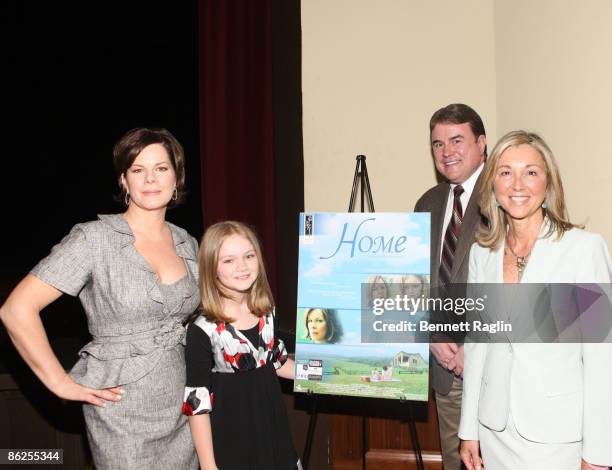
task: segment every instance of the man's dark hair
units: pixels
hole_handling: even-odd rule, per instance
[[[485,128],[481,118],[476,111],[469,106],[461,103],[454,103],[439,109],[433,114],[430,120],[430,137],[435,126],[440,123],[444,123],[461,124],[468,123],[474,135],[477,139],[481,135],[486,136]],[[484,156],[488,154],[485,146]]]

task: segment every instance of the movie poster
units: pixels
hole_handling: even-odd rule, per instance
[[[426,213],[301,213],[300,217],[299,236],[298,299],[296,327],[296,373],[294,388],[295,392],[428,401],[429,345],[412,335],[380,331],[383,309],[374,314],[373,306],[381,305],[382,299],[408,296],[415,297],[424,295],[429,283],[430,255],[430,215]]]

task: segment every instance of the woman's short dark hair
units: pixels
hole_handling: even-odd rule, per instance
[[[134,128],[126,133],[115,145],[113,151],[113,165],[117,178],[121,178],[132,165],[137,156],[141,153],[144,148],[153,144],[161,144],[166,150],[176,175],[176,181],[177,197],[169,202],[168,207],[173,207],[179,204],[185,198],[185,184],[184,151],[182,146],[174,136],[167,130],[163,128]],[[125,194],[125,190],[120,183],[121,192],[119,200],[123,201]]]

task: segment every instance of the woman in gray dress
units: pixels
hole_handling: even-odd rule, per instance
[[[61,398],[83,402],[88,435],[96,469],[169,468],[196,469],[198,464],[186,417],[181,414],[185,376],[183,339],[185,332],[182,322],[199,304],[197,276],[197,241],[184,230],[165,221],[166,209],[182,200],[184,183],[183,148],[167,130],[138,128],[128,132],[115,146],[113,155],[115,168],[127,211],[122,214],[99,216],[99,220],[77,225],[16,287],[0,310],[0,315],[18,351],[44,385]],[[68,375],[51,349],[40,318],[40,311],[64,293],[79,297],[86,313],[92,340],[79,352],[80,358]]]

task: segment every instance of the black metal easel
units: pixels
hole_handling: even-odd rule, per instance
[[[416,424],[414,418],[412,404],[410,401],[403,401],[407,405],[408,415],[408,425],[410,432],[413,448],[415,455],[417,467],[418,470],[425,470],[424,463],[423,464],[422,454],[418,437],[418,433],[416,428]]]
[[[355,212],[355,204],[358,192],[360,197],[360,212],[366,212],[366,203],[368,208],[367,212],[375,212],[373,199],[366,164],[366,159],[365,155],[356,155],[357,160],[348,212]],[[308,392],[311,397],[311,405],[309,423],[302,461],[303,470],[307,470],[314,432],[316,425],[318,409],[318,395]],[[407,405],[408,415],[408,423],[413,447],[415,452],[417,467],[418,470],[425,470],[416,427],[413,415],[412,406],[411,402],[406,400],[400,400]],[[361,417],[362,439],[362,470],[366,470],[366,446],[367,416],[363,413]]]
[[[360,213],[366,212],[366,203],[370,212],[375,212],[372,194],[365,159],[365,155],[357,155],[356,160],[357,160],[349,205],[348,212],[355,212],[355,204],[358,191],[360,198]],[[361,419],[361,438],[362,470],[366,470],[367,437],[367,416],[362,412]]]
[[[360,193],[360,212],[366,212],[365,207],[366,201],[368,204],[369,212],[375,212],[369,179],[365,161],[366,159],[365,155],[357,155],[356,159],[357,161],[348,210],[348,212],[355,212],[355,202],[358,190]]]

